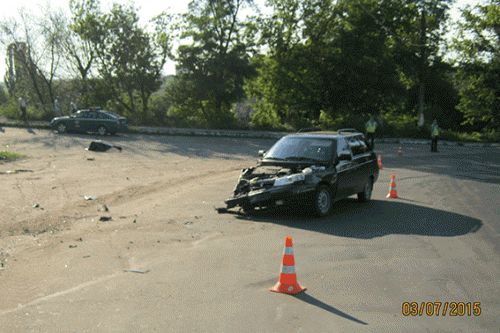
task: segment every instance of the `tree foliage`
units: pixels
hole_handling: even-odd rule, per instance
[[[74,16],[72,28],[91,48],[91,56],[95,55],[97,71],[112,91],[112,97],[117,107],[133,118],[144,118],[147,114],[149,97],[160,87],[162,70],[164,65],[171,53],[171,41],[168,32],[168,27],[171,17],[165,13],[160,14],[152,20],[155,32],[150,33],[144,28],[139,26],[139,19],[136,8],[131,5],[122,5],[115,3],[109,13],[100,12],[98,0],[71,1]],[[79,65],[79,69],[86,69]]]
[[[190,38],[193,42],[189,45],[181,45],[178,50],[178,76],[168,87],[172,102],[170,114],[183,114],[194,119],[199,119],[209,126],[225,126],[235,118],[230,111],[233,103],[242,99],[245,95],[243,87],[246,79],[254,74],[254,69],[250,62],[249,53],[253,45],[251,30],[252,26],[248,20],[240,21],[241,10],[254,3],[250,0],[194,0],[189,3],[189,12],[181,16],[183,22],[178,27],[181,39]]]
[[[460,24],[460,34],[455,40],[455,48],[460,54],[460,66],[456,77],[461,101],[457,107],[463,114],[466,119],[466,123],[472,125],[476,124],[487,129],[498,129],[500,125],[500,73],[499,69],[500,61],[500,0],[490,0],[489,4],[483,5],[478,5],[473,8],[469,6],[462,12],[465,22]]]
[[[297,122],[297,118],[318,120],[320,116],[333,118],[346,114],[358,115],[391,111],[404,112],[416,112],[415,104],[408,104],[410,91],[418,86],[421,79],[420,40],[420,15],[418,6],[389,0],[325,1],[272,0],[267,2],[273,8],[274,14],[261,20],[262,42],[271,48],[266,59],[257,60],[260,64],[259,75],[248,87],[249,95],[258,97],[259,101],[255,106],[257,112],[254,117],[255,124],[279,119],[289,122]],[[438,47],[449,1],[443,0],[424,4],[428,13],[427,18],[429,36],[426,49],[431,64],[443,63],[438,55]],[[429,101],[436,99],[431,90]],[[426,75],[433,76],[442,73],[437,71]]]

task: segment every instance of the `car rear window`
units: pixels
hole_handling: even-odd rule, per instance
[[[107,112],[103,112],[100,114],[103,114],[106,118],[104,119],[118,119],[119,117],[111,113]]]

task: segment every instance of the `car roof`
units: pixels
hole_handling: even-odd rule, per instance
[[[343,130],[333,131],[323,131],[303,132],[291,134],[288,136],[298,136],[306,138],[311,138],[332,139],[340,136],[344,137],[351,136],[358,136],[363,134],[357,131],[352,133],[352,129],[341,129]]]

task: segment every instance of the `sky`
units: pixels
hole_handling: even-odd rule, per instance
[[[15,0],[14,3],[10,0],[0,0],[0,8],[2,8],[0,16],[0,21],[12,17],[19,17],[18,10],[22,8],[35,14],[45,7],[49,4],[51,8],[60,8],[69,12],[68,7],[69,0]],[[169,13],[183,13],[187,11],[189,0],[164,1],[154,0],[137,0],[133,2],[139,8],[139,16],[141,19],[141,23],[145,25],[149,19],[170,8]],[[450,13],[452,21],[458,20],[460,16],[460,12],[458,8],[463,8],[467,3],[473,5],[477,3],[483,2],[483,0],[456,0],[456,4],[452,8]],[[0,82],[2,82],[6,70],[5,57],[5,50],[3,45],[0,45]],[[123,4],[131,2],[127,0],[101,0],[101,8],[105,11],[110,8],[112,2]],[[164,74],[175,74],[175,63],[172,61],[168,61],[164,69]],[[265,13],[264,4],[265,0],[253,0]]]

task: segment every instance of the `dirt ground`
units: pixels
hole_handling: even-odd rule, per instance
[[[135,264],[139,258],[146,258],[149,252],[172,246],[183,246],[200,239],[203,233],[188,227],[202,217],[216,201],[198,204],[192,194],[202,190],[208,181],[236,175],[238,170],[254,162],[260,140],[254,144],[247,142],[248,154],[235,153],[237,148],[240,153],[242,140],[217,138],[165,137],[157,136],[127,135],[107,137],[106,141],[123,147],[122,151],[112,149],[103,153],[84,150],[91,141],[99,138],[89,135],[68,134],[62,135],[44,130],[0,128],[0,149],[26,155],[23,159],[0,164],[0,286],[0,313],[42,297],[126,269],[142,269]],[[111,220],[101,221],[101,217],[110,217]],[[230,192],[221,195],[229,196]]]

